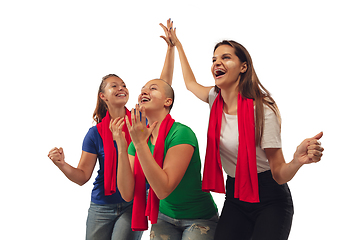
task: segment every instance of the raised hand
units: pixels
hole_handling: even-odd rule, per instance
[[[165,33],[165,36],[159,36],[165,40],[169,47],[171,47],[175,46],[170,37],[170,31],[173,27],[173,20],[172,22],[170,18],[167,21],[167,27],[165,27],[161,22],[160,25],[163,29]]]
[[[294,159],[296,159],[299,163],[304,164],[315,163],[320,161],[323,154],[324,149],[321,145],[319,139],[323,136],[323,132],[320,132],[320,133],[316,135],[312,138],[305,139],[297,148],[296,152],[294,154]]]
[[[112,119],[111,120],[109,126],[110,131],[111,131],[113,136],[113,140],[115,140],[117,144],[118,150],[120,152],[127,152],[127,142],[125,137],[125,133],[122,130],[125,123],[125,120],[126,119],[118,117],[120,118]]]
[[[54,147],[56,148],[51,149],[48,155],[48,156],[53,162],[56,166],[59,166],[64,164],[65,162],[65,158],[63,149],[61,148],[62,147],[58,148]]]
[[[153,131],[157,124],[157,122],[155,122],[148,128],[147,129],[146,122],[146,115],[145,108],[143,107],[139,108],[139,105],[135,105],[135,111],[133,108],[131,111],[131,120],[132,124],[131,126],[129,120],[126,115],[126,122],[132,141],[136,147],[136,145],[142,143],[146,143],[148,139],[151,135]],[[135,113],[136,110],[136,115]]]

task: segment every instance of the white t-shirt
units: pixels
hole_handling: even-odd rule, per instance
[[[220,156],[225,173],[232,177],[235,177],[237,159],[238,147],[239,142],[238,139],[238,126],[237,115],[230,115],[223,112],[222,119],[220,138]],[[256,147],[257,169],[258,173],[270,170],[270,168],[264,149],[267,148],[281,148],[280,124],[279,123],[276,115],[268,106],[264,105],[264,129],[262,138],[261,145]],[[209,91],[209,104],[211,108],[215,99],[218,94],[215,91],[215,87]]]

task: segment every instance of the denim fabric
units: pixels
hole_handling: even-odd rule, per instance
[[[136,232],[131,230],[132,202],[125,202],[117,204],[111,204],[101,205],[91,202],[88,214],[86,232],[86,240],[140,240],[143,232]]]
[[[150,240],[195,240],[213,240],[214,235],[216,227],[218,220],[218,215],[213,216],[211,219],[175,219],[167,216],[159,212],[158,222],[152,225],[150,235]]]

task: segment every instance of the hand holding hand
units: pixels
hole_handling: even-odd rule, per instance
[[[165,33],[165,36],[159,36],[162,38],[166,41],[169,47],[174,47],[175,45],[175,40],[179,41],[176,38],[176,34],[175,34],[176,30],[177,29],[173,29],[173,21],[170,20],[172,19],[168,19],[167,22],[167,27],[165,27],[161,22],[160,25],[163,29]],[[175,38],[174,39],[170,36],[172,36],[175,35]],[[171,31],[173,32],[171,35]]]
[[[130,125],[129,120],[126,115],[126,122],[132,141],[136,147],[137,144],[146,143],[148,139],[151,135],[153,131],[157,124],[157,122],[155,122],[148,128],[147,129],[146,122],[146,115],[145,108],[141,106],[141,110],[137,104],[134,111],[134,109],[131,110],[131,119],[132,125]],[[136,110],[136,115],[135,113]]]
[[[65,162],[65,158],[63,149],[61,148],[62,147],[58,148],[54,147],[56,148],[51,149],[48,155],[48,156],[53,162],[56,166],[59,166],[64,164]]]
[[[312,138],[305,139],[297,148],[296,152],[294,154],[294,159],[298,161],[300,164],[304,164],[315,163],[320,161],[323,154],[324,149],[321,145],[319,139],[323,136],[323,132],[321,132]]]

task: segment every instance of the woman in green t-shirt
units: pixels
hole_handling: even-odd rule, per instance
[[[213,239],[213,237],[218,219],[218,213],[217,208],[210,193],[202,192],[201,187],[201,164],[197,139],[193,131],[188,127],[173,120],[169,113],[174,101],[174,93],[170,85],[161,79],[154,79],[145,84],[138,99],[139,104],[132,111],[131,119],[125,118],[117,119],[111,122],[110,127],[118,147],[119,160],[118,165],[118,189],[126,201],[134,200],[132,226],[133,230],[143,230],[147,228],[147,221],[141,220],[145,213],[144,205],[145,201],[144,196],[145,187],[140,185],[145,185],[145,177],[150,186],[146,214],[152,223],[151,233],[151,239],[184,239]],[[125,139],[121,131],[123,124],[127,124],[132,140],[128,149],[125,143]],[[140,174],[144,174],[143,183],[139,177],[139,169],[141,169]],[[159,205],[156,205],[156,200],[160,198]],[[146,117],[150,127],[146,127]]]

